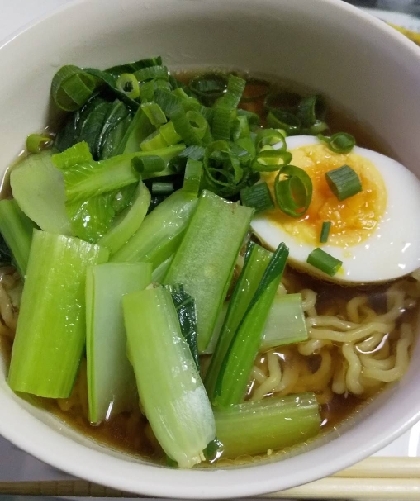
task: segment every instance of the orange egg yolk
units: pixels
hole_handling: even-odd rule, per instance
[[[291,151],[292,155],[292,164],[305,170],[311,178],[313,187],[312,201],[306,213],[297,219],[286,215],[278,208],[267,213],[267,217],[272,221],[278,224],[298,241],[318,246],[320,233],[323,222],[330,221],[331,225],[328,243],[336,246],[345,247],[351,246],[362,242],[370,236],[385,212],[387,203],[387,190],[381,175],[373,163],[369,160],[356,153],[338,154],[331,151],[325,144],[304,146]],[[362,191],[342,201],[337,198],[331,190],[325,178],[325,174],[329,171],[340,167],[345,164],[350,166],[359,176],[362,186]],[[275,173],[264,176],[271,187],[274,183]]]

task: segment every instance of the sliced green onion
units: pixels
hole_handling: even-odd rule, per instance
[[[351,152],[355,145],[355,138],[351,134],[340,132],[329,137],[318,135],[318,138],[326,143],[331,150],[336,153],[341,153],[345,154]]]
[[[29,134],[26,139],[26,150],[31,153],[39,153],[44,150],[50,149],[53,145],[53,141],[51,137],[45,135],[35,134]]]
[[[163,125],[159,128],[159,132],[160,136],[164,139],[168,146],[171,146],[176,144],[182,139],[175,129],[173,122],[174,121],[170,121]]]
[[[328,171],[325,175],[326,180],[331,190],[340,201],[353,196],[362,191],[362,185],[359,176],[352,168],[347,165],[344,165],[338,168]]]
[[[249,122],[247,116],[236,116],[231,126],[231,135],[233,140],[236,141],[242,138],[249,138],[250,134]]]
[[[305,213],[311,203],[312,195],[312,182],[310,177],[304,170],[292,165],[286,165],[280,169],[274,183],[274,192],[277,204],[284,213],[292,217],[300,217]]]
[[[183,190],[188,191],[192,193],[198,194],[200,190],[203,173],[203,165],[202,161],[196,160],[189,158],[185,169],[183,185]]]
[[[246,82],[243,78],[230,74],[228,80],[226,92],[216,103],[231,109],[237,108],[241,99],[246,83]]]
[[[230,126],[232,110],[228,107],[224,105],[219,104],[214,107],[212,119],[212,126],[211,128],[214,139],[219,140],[224,140],[228,141],[230,138]]]
[[[80,108],[92,95],[97,84],[96,78],[75,65],[65,65],[60,68],[53,77],[51,85],[51,95],[54,101],[59,108],[65,111],[74,111]]]
[[[257,142],[257,149],[261,150],[268,147],[275,147],[276,151],[287,151],[287,145],[285,139],[285,134],[283,130],[279,129],[263,129],[258,131],[256,140]]]
[[[135,153],[132,159],[132,164],[135,169],[140,172],[143,180],[156,177],[160,177],[173,174],[172,163],[176,157],[182,153],[186,146],[181,144],[150,151],[144,151]]]
[[[132,162],[133,167],[143,176],[145,174],[149,174],[161,172],[164,170],[166,165],[164,159],[161,157],[152,153],[151,153],[146,156],[137,156],[133,157]]]
[[[324,132],[328,129],[328,126],[325,121],[317,120],[314,124],[310,126],[309,130],[309,134],[312,135],[318,135]]]
[[[252,169],[259,172],[270,172],[279,170],[283,166],[288,165],[292,159],[292,155],[290,152],[286,151],[270,149],[263,149],[257,156],[252,164]]]
[[[155,65],[157,66],[152,66],[140,69],[134,73],[135,77],[139,82],[143,82],[148,80],[161,79],[169,79],[169,72],[167,67],[162,65]]]
[[[188,87],[199,100],[206,106],[211,106],[215,100],[223,95],[227,87],[227,78],[225,75],[217,73],[209,73],[194,78],[189,82]]]
[[[266,182],[262,182],[253,185],[253,186],[243,188],[240,193],[240,197],[242,205],[254,208],[256,213],[259,212],[272,209],[274,208],[274,204],[271,195],[270,191]]]
[[[211,143],[206,148],[203,166],[205,175],[204,180],[205,187],[223,197],[230,197],[239,193],[242,188],[250,184],[254,184],[255,179],[250,176],[254,175],[247,164],[249,160],[249,152],[241,148],[235,147],[235,143],[230,143],[227,141],[218,140]]]
[[[306,261],[309,264],[330,276],[334,276],[341,267],[343,262],[335,258],[320,248],[315,248],[309,255]]]
[[[172,117],[174,127],[176,131],[187,145],[194,144],[200,145],[208,129],[208,123],[201,113],[193,111],[183,112],[185,111],[181,111]]]
[[[167,122],[166,116],[162,110],[159,105],[153,102],[147,102],[140,105],[140,107],[149,119],[151,124],[155,127],[159,127]]]
[[[121,92],[125,93],[129,98],[134,99],[140,97],[140,86],[138,81],[134,74],[121,74],[116,81],[116,88]]]
[[[321,96],[317,95],[303,97],[299,104],[297,114],[303,126],[308,128],[315,124],[317,120],[322,120],[325,118],[325,114],[326,110],[325,101]]]
[[[123,73],[133,73],[138,70],[144,68],[155,66],[162,66],[162,59],[159,55],[157,57],[141,59],[137,61],[119,65],[109,68],[105,71],[111,74],[117,76]]]
[[[321,228],[319,241],[321,242],[319,243],[326,243],[328,240],[331,226],[331,222],[329,221],[324,221]]]
[[[175,190],[174,189],[173,183],[158,182],[154,182],[151,187],[151,191],[153,195],[159,195],[163,194],[166,195],[171,193]]]
[[[287,111],[274,109],[270,110],[267,116],[267,122],[268,126],[278,129],[284,130],[288,135],[299,134],[301,129],[301,123],[299,119],[293,114]]]
[[[154,150],[166,148],[169,145],[159,132],[159,130],[153,132],[143,140],[141,141],[140,146],[140,150],[150,152]]]

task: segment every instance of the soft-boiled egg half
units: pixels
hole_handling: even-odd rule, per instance
[[[305,170],[311,178],[313,189],[311,204],[303,215],[296,218],[286,215],[278,208],[258,214],[251,223],[252,229],[256,236],[270,248],[274,249],[283,241],[289,248],[289,262],[297,268],[325,279],[352,284],[386,281],[408,274],[420,267],[420,181],[411,172],[398,162],[382,154],[356,146],[349,154],[335,153],[315,136],[301,135],[286,137],[288,149],[292,155],[291,164]],[[335,196],[325,178],[325,173],[347,164],[357,173],[362,185],[362,191],[342,201]],[[306,262],[308,256],[317,246],[343,263],[335,276],[329,277]],[[320,244],[320,234],[323,222],[331,222],[328,240],[325,244]],[[272,188],[276,173],[265,173],[262,178]]]

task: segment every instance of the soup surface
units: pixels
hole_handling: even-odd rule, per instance
[[[416,272],[393,281],[378,284],[343,286],[302,273],[287,265],[281,284],[288,293],[300,293],[309,334],[307,341],[274,347],[257,354],[244,400],[259,401],[274,396],[284,396],[314,391],[320,407],[321,421],[321,432],[330,431],[352,416],[367,402],[386,386],[402,377],[409,363],[420,294],[420,275]],[[50,399],[30,396],[31,401],[54,413],[73,427],[97,441],[152,461],[165,462],[166,456],[136,401],[131,410],[118,413],[111,412],[106,420],[97,425],[90,424],[88,418],[88,393],[86,360],[83,356],[71,397],[64,399]],[[1,334],[3,353],[9,363],[16,326],[22,282],[14,267],[1,268],[0,289]],[[373,133],[333,103],[327,103],[325,118],[329,134],[344,131],[355,136],[356,144],[388,155],[387,146],[380,143]],[[250,78],[238,107],[258,115],[263,126],[267,124],[267,108],[264,104],[268,92],[278,96],[282,91],[308,93],[281,83],[270,84]],[[216,457],[209,457],[212,463],[250,460],[246,457],[236,458],[225,457],[220,451]],[[197,75],[180,74],[175,77],[186,85],[198,79]],[[210,355],[201,355],[201,368],[203,376],[209,364]],[[243,260],[238,258],[231,290],[243,266]],[[11,195],[10,185],[4,182],[3,198]],[[249,238],[258,242],[258,238],[249,231]]]

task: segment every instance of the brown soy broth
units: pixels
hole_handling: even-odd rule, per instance
[[[87,411],[86,372],[81,369],[76,386],[80,394],[72,401],[60,401],[44,399],[35,399],[36,404],[53,413],[73,428],[100,443],[119,450],[156,462],[164,462],[165,456],[153,435],[145,417],[141,413],[139,408],[133,411],[110,416],[109,420],[94,426],[88,422]],[[362,292],[373,297],[380,297],[386,286],[367,289],[347,288],[318,280],[288,268],[284,276],[292,285],[290,292],[297,292],[307,287],[317,291],[319,295],[318,311],[332,311],[356,294]],[[327,122],[330,126],[330,133],[345,131],[354,135],[358,145],[390,155],[387,146],[381,143],[373,132],[339,107],[327,101]],[[355,396],[335,395],[330,402],[321,406],[322,430],[327,431],[336,427],[363,405],[365,401]],[[253,102],[242,103],[241,107],[259,114],[263,124],[265,120],[262,97]],[[11,359],[11,342],[2,340],[2,351],[7,361]],[[11,196],[7,173],[3,181],[2,197]],[[292,90],[296,93],[296,88],[289,83],[275,83],[276,89]],[[181,73],[176,76],[184,83],[188,83],[189,79],[197,74]],[[264,367],[264,358],[259,355],[260,363]],[[297,92],[307,92],[298,86]]]

